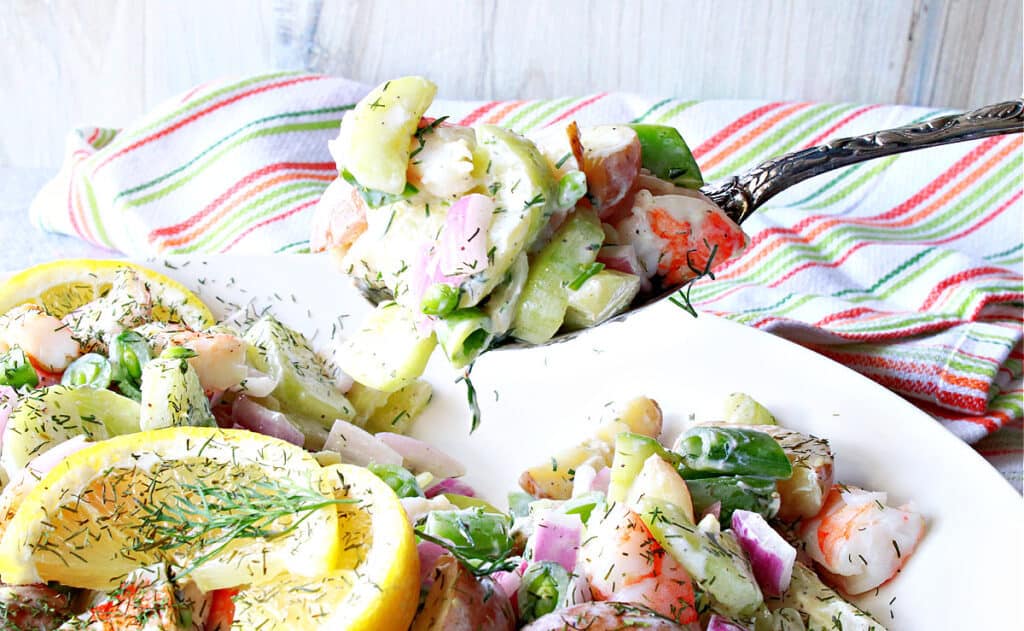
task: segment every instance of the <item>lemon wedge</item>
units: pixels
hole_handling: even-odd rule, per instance
[[[324,467],[321,479],[321,490],[330,491],[339,499],[356,499],[355,503],[338,505],[338,536],[342,550],[338,570],[313,580],[292,576],[244,590],[236,596],[233,629],[289,630],[406,631],[417,609],[419,590],[419,563],[413,533],[397,497],[389,487],[367,469],[351,465],[340,464]]]
[[[190,576],[202,591],[263,583],[283,574],[318,578],[339,568],[338,500],[319,491],[321,468],[310,454],[289,443],[247,431],[189,427],[178,427],[113,437],[74,453],[54,468],[24,497],[0,538],[0,580],[11,585],[54,581],[67,586],[98,590],[114,589],[132,570],[162,562],[174,568],[177,577]]]
[[[126,261],[94,259],[64,259],[31,267],[12,276],[0,287],[0,313],[4,313],[21,304],[32,303],[40,305],[50,314],[59,318],[106,293],[111,287],[117,270],[126,267],[135,270],[146,283],[153,298],[153,318],[159,321],[181,323],[195,330],[201,330],[215,323],[215,319],[207,306],[192,292],[178,282],[150,269]]]

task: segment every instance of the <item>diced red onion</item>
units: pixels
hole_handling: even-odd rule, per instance
[[[607,494],[610,481],[611,468],[607,467],[604,467],[598,470],[591,485],[591,491],[598,491]]]
[[[488,246],[487,231],[491,223],[496,203],[489,197],[481,194],[470,194],[459,199],[449,208],[439,241],[438,256],[440,271],[447,276],[467,276],[484,270],[488,264],[487,250]]]
[[[500,587],[513,603],[514,607],[517,607],[517,599],[519,588],[522,582],[522,576],[521,572],[513,571],[500,571],[490,574],[490,578]]]
[[[283,440],[302,447],[305,441],[303,433],[293,425],[283,413],[272,410],[261,405],[242,395],[237,398],[232,407],[232,420],[237,424],[251,431]]]
[[[742,626],[734,622],[715,614],[713,614],[709,620],[706,631],[750,631],[746,626]]]
[[[13,410],[17,397],[16,391],[10,387],[5,385],[0,387],[0,447],[2,447],[3,436],[9,416]]]
[[[796,555],[796,549],[773,529],[759,513],[737,509],[732,516],[731,525],[738,541],[750,560],[755,577],[763,592],[770,596],[781,596],[789,587]]]
[[[403,465],[403,456],[379,438],[380,434],[376,436],[346,421],[338,419],[334,423],[323,448],[328,451],[337,451],[341,456],[344,462],[365,466],[371,463]]]
[[[442,480],[426,489],[424,493],[427,498],[432,498],[438,495],[445,494],[454,494],[469,497],[476,497],[476,492],[471,486],[457,478],[446,478]]]
[[[404,461],[404,466],[414,473],[428,472],[439,478],[455,478],[465,475],[466,469],[461,463],[429,443],[404,435],[386,432],[375,434],[377,439],[399,454]]]
[[[582,534],[582,523],[579,516],[549,511],[540,516],[537,520],[535,529],[531,538],[532,562],[549,561],[556,562],[572,574],[575,570]]]
[[[420,580],[422,588],[428,588],[433,582],[433,571],[439,558],[448,552],[442,546],[428,541],[421,541],[417,546],[417,551],[420,563]]]
[[[38,476],[45,475],[66,458],[90,445],[85,435],[79,435],[60,443],[31,460],[27,466]]]

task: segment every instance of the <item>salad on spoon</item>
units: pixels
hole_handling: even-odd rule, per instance
[[[312,250],[327,251],[377,307],[358,335],[349,340],[342,368],[360,382],[385,391],[403,387],[422,373],[430,355],[438,344],[455,369],[469,366],[484,350],[507,341],[544,344],[561,331],[592,327],[627,310],[638,295],[689,282],[741,253],[748,242],[740,227],[698,189],[704,181],[686,143],[674,127],[634,124],[581,128],[572,122],[547,128],[529,139],[493,124],[468,127],[423,117],[436,93],[436,85],[421,77],[403,77],[377,86],[344,117],[338,138],[329,145],[341,173],[319,201],[313,225]]]

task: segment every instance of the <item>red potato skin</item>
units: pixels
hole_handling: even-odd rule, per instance
[[[593,150],[589,150],[583,145],[578,125],[574,122],[567,127],[567,133],[574,157],[587,178],[588,198],[602,220],[619,210],[619,205],[633,190],[641,169],[641,146],[638,138],[634,136],[633,140],[623,148],[612,153],[600,154]]]
[[[563,609],[544,616],[524,627],[521,631],[565,631],[586,629],[588,631],[614,631],[624,629],[641,628],[647,631],[687,631],[687,627],[682,626],[643,607],[627,603],[607,602],[588,602]]]
[[[433,572],[434,580],[423,606],[413,621],[411,631],[515,631],[516,617],[509,598],[500,587],[488,578],[477,579],[452,556],[447,555],[440,558]]]
[[[0,584],[0,612],[6,615],[0,620],[0,629],[44,629],[55,628],[71,615],[71,598],[69,593],[59,592],[45,585],[29,585],[17,586]]]

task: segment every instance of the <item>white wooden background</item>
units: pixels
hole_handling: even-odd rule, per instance
[[[78,123],[119,126],[166,97],[213,78],[278,68],[314,70],[374,82],[409,72],[430,75],[446,98],[513,98],[554,96],[617,89],[680,97],[741,97],[866,102],[899,102],[966,107],[1018,96],[1022,93],[1022,0],[531,0],[0,0],[0,166],[53,167],[59,164],[65,132]]]

